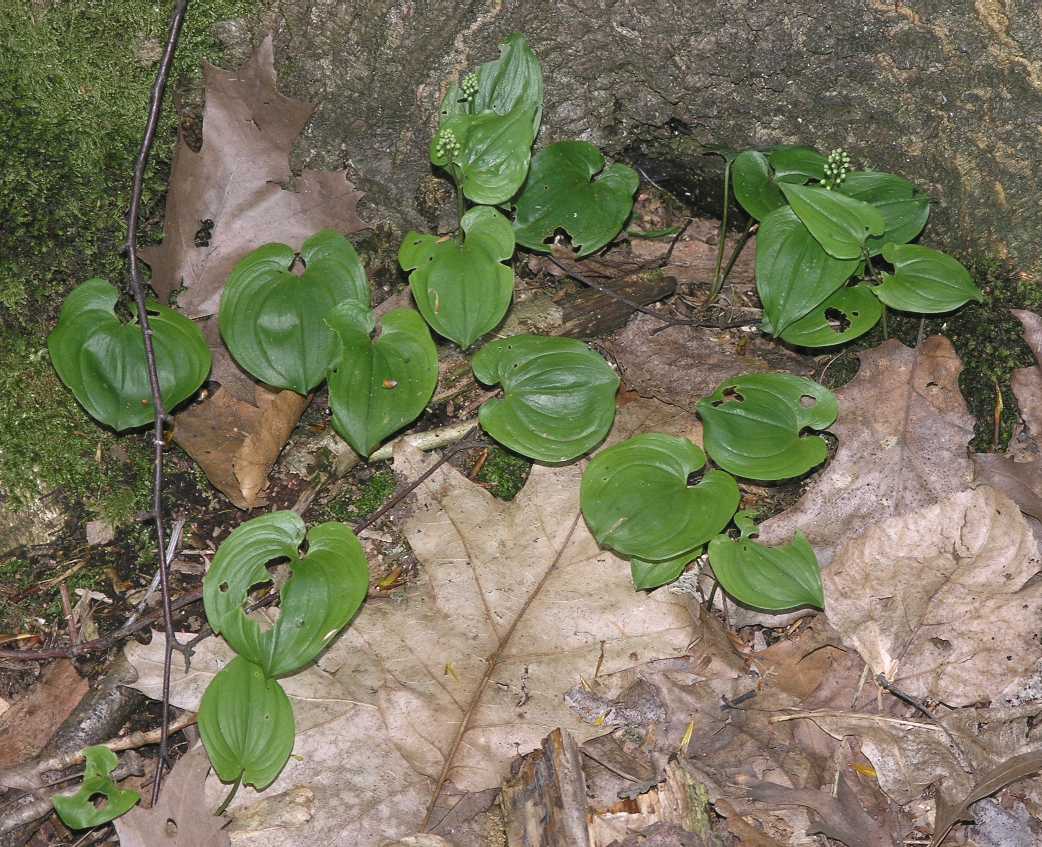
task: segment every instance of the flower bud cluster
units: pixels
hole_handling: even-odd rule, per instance
[[[453,130],[446,128],[439,131],[435,139],[434,150],[435,158],[451,160],[460,152],[461,146]]]
[[[850,155],[841,149],[837,148],[831,151],[824,168],[825,179],[821,182],[823,187],[831,190],[843,182],[850,170]]]
[[[466,101],[474,97],[478,90],[479,86],[478,76],[476,72],[468,74],[462,81],[460,87],[462,95],[462,99]]]

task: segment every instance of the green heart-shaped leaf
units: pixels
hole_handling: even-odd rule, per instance
[[[608,448],[597,454],[584,472],[581,485],[581,509],[591,531],[600,544],[612,548],[623,556],[638,558],[646,562],[673,559],[693,550],[715,536],[728,523],[740,500],[737,484],[730,475],[721,471],[709,471],[697,485],[688,485],[688,477],[705,465],[705,454],[687,439],[659,433],[646,433]]]
[[[475,203],[490,205],[505,203],[517,192],[527,175],[531,158],[531,148],[535,135],[533,128],[539,121],[538,109],[520,104],[505,115],[490,110],[475,114],[458,114],[446,118],[431,141],[430,158],[432,163],[449,171],[466,196]]]
[[[451,86],[441,105],[441,121],[450,117],[467,114],[476,115],[490,110],[503,116],[520,107],[533,112],[532,138],[537,134],[541,118],[543,98],[543,79],[539,60],[528,46],[523,35],[514,33],[499,45],[501,55],[498,59],[481,65],[475,73],[476,88],[470,98],[466,96],[458,83]]]
[[[900,310],[927,314],[948,312],[961,306],[970,300],[983,301],[983,297],[965,267],[953,258],[939,251],[917,245],[886,244],[882,251],[883,258],[894,266],[896,274],[883,274],[884,282],[872,290],[884,304]]]
[[[719,466],[738,476],[759,480],[778,480],[799,476],[824,461],[827,454],[827,443],[818,435],[801,436],[803,429],[824,430],[836,420],[839,405],[833,393],[811,380],[789,374],[750,374],[736,377],[721,384],[712,394],[700,401],[697,410],[704,423],[704,445],[707,452]]]
[[[801,532],[797,531],[791,543],[778,547],[768,547],[747,539],[735,541],[723,536],[713,539],[709,545],[709,555],[714,574],[724,590],[738,602],[757,609],[776,612],[807,606],[824,609],[824,599],[819,567],[814,551]]]
[[[799,145],[781,145],[770,149],[768,156],[768,160],[775,173],[775,180],[780,183],[803,184],[811,180],[824,181],[827,158],[816,150],[810,147]]]
[[[73,829],[86,829],[102,825],[128,812],[141,798],[138,792],[131,790],[121,790],[109,776],[119,763],[116,754],[107,747],[97,745],[84,749],[85,768],[81,787],[77,793],[69,796],[55,794],[52,799],[55,810],[65,825]],[[98,794],[104,796],[106,802],[99,807],[91,799]]]
[[[856,259],[862,256],[869,235],[880,235],[886,230],[886,222],[881,213],[871,205],[838,192],[819,187],[812,187],[790,184],[781,184],[781,189],[794,211],[827,253],[838,259]]]
[[[674,582],[684,571],[687,565],[701,555],[704,547],[700,546],[679,556],[661,561],[648,561],[634,557],[630,558],[631,576],[635,589],[640,590],[650,590]]]
[[[785,199],[774,180],[767,158],[763,153],[753,150],[747,150],[738,155],[732,166],[732,177],[735,196],[747,213],[760,222],[771,212],[785,205]]]
[[[289,271],[296,256],[291,248],[283,244],[267,244],[253,251],[239,262],[226,283],[220,303],[219,324],[222,338],[238,364],[261,382],[305,395],[323,381],[337,349],[336,338],[325,322],[326,314],[339,303],[348,300],[368,306],[370,294],[366,276],[354,247],[341,234],[325,229],[305,241],[299,253],[305,264],[304,274],[297,276]]]
[[[405,236],[399,251],[399,262],[402,268],[410,271],[409,283],[418,308],[426,321],[439,333],[465,349],[499,324],[509,307],[513,293],[514,280],[512,269],[501,264],[512,257],[514,249],[514,232],[509,222],[499,211],[487,206],[479,206],[469,210],[460,221],[465,239],[441,238],[412,231]]]
[[[855,171],[847,174],[844,179],[834,190],[858,200],[869,203],[881,213],[886,223],[884,233],[867,239],[867,245],[870,255],[878,255],[886,243],[907,243],[917,236],[925,226],[929,215],[929,198],[909,181],[891,174],[872,171]]]
[[[842,260],[834,258],[825,251],[790,207],[784,206],[767,215],[762,221],[757,238],[756,270],[757,288],[767,318],[775,334],[780,334],[840,288],[859,266],[857,260]]]
[[[546,462],[568,461],[586,453],[600,443],[611,429],[615,413],[615,396],[619,383],[618,376],[599,354],[578,340],[530,335],[521,335],[488,343],[473,357],[472,366],[477,379],[486,384],[502,384],[505,398],[488,400],[480,409],[479,418],[482,428],[503,445],[530,458]]]
[[[791,344],[804,347],[824,347],[847,342],[869,331],[879,320],[882,314],[882,306],[870,287],[865,285],[841,288],[809,313],[793,323],[779,337]]]
[[[437,351],[426,325],[415,310],[404,308],[392,310],[382,318],[380,335],[375,341],[369,336],[374,326],[371,312],[346,302],[332,311],[327,320],[341,341],[340,351],[329,374],[329,396],[335,430],[362,456],[367,456],[388,436],[415,420],[422,412],[433,394],[438,378]]]
[[[639,179],[633,168],[617,163],[604,168],[605,158],[594,145],[580,141],[565,141],[553,144],[539,152],[533,159],[531,170],[516,204],[515,233],[518,243],[534,250],[548,252],[551,246],[544,242],[560,228],[567,232],[579,256],[584,256],[601,248],[618,234],[630,213]]]
[[[265,676],[273,678],[291,674],[314,660],[354,615],[368,591],[368,566],[359,541],[345,524],[330,522],[312,528],[307,534],[308,552],[301,556],[298,550],[306,535],[303,520],[293,512],[283,511],[266,514],[242,524],[222,543],[204,579],[204,605],[210,626],[241,656],[260,667]],[[281,591],[280,615],[275,625],[265,630],[242,609],[253,586],[272,580],[266,566],[281,557],[289,560],[291,575]]]
[[[118,291],[104,280],[95,278],[82,283],[65,300],[57,326],[47,339],[53,365],[62,380],[89,414],[99,421],[119,431],[147,424],[155,419],[142,334],[137,323],[125,324],[116,317],[114,307],[118,299]],[[148,307],[163,403],[167,412],[193,394],[207,377],[211,366],[211,355],[199,329],[192,321],[168,308],[152,302]]]
[[[291,703],[277,680],[265,676],[261,667],[238,655],[211,680],[202,698],[198,713],[198,724],[204,747],[219,778],[226,784],[240,780],[261,792],[273,782],[287,762],[294,744],[295,724]]]

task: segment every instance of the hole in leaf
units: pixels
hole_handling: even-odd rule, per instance
[[[200,221],[200,225],[195,234],[193,240],[194,246],[199,248],[209,247],[212,237],[215,223],[213,219],[207,218]]]
[[[167,836],[172,838],[176,837],[178,829],[177,822],[172,818],[167,818],[164,829]]]
[[[817,403],[817,399],[811,395],[802,395],[800,398],[800,405],[804,408],[808,408],[812,407]]]
[[[834,308],[828,308],[825,312],[825,317],[829,327],[838,333],[844,332],[850,327],[851,322],[843,312]]]
[[[108,804],[108,797],[104,794],[100,792],[91,794],[87,801],[92,804],[97,809],[104,809]]]
[[[744,402],[744,396],[733,386],[728,386],[723,393],[724,402],[730,401],[732,400],[738,403]],[[718,405],[718,403],[713,405]]]
[[[229,586],[226,581],[219,584],[218,588],[220,592],[225,593],[229,590]]]
[[[926,384],[926,388],[929,389],[935,389],[939,388],[939,386],[936,382],[932,381],[928,381]]]

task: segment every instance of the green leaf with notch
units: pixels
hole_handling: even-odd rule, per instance
[[[474,203],[492,205],[505,203],[518,192],[527,175],[531,159],[531,147],[535,137],[533,126],[538,126],[538,109],[521,104],[506,114],[489,111],[473,114],[459,114],[446,118],[430,143],[430,157],[432,163],[449,171],[466,196]],[[457,146],[443,147],[439,145],[450,133]]]
[[[373,313],[346,302],[332,311],[327,320],[340,340],[341,346],[328,377],[334,429],[362,456],[367,456],[387,437],[413,421],[421,414],[432,396],[438,380],[437,351],[426,324],[415,310],[404,308],[392,310],[382,317],[380,335],[375,341],[370,337],[374,326]]]
[[[736,510],[739,500],[737,484],[729,474],[715,470],[709,471],[696,485],[689,485],[688,477],[705,466],[705,453],[687,439],[659,433],[648,433],[634,437],[599,452],[585,469],[581,485],[581,509],[591,531],[600,544],[612,548],[621,555],[649,561],[661,561],[681,556],[703,544],[722,530]]]
[[[141,426],[154,420],[155,414],[149,382],[143,336],[137,323],[124,323],[115,316],[114,308],[119,296],[117,290],[104,280],[96,278],[82,283],[69,296],[62,307],[58,324],[47,340],[52,362],[60,378],[92,417],[118,431]],[[192,321],[166,307],[150,301],[148,308],[163,403],[167,412],[192,395],[206,379],[211,367],[211,354],[199,329]]]
[[[305,395],[323,381],[337,349],[337,340],[324,318],[335,305],[348,299],[367,307],[371,299],[366,275],[354,247],[341,234],[324,229],[305,241],[299,254],[306,268],[300,277],[289,271],[296,257],[290,246],[275,243],[265,245],[253,251],[238,263],[230,276],[222,294],[219,313],[219,325],[222,338],[238,364],[261,382]]]
[[[632,168],[617,162],[605,168],[605,158],[594,145],[581,141],[562,141],[541,150],[533,159],[531,170],[516,204],[515,231],[517,242],[533,250],[548,252],[552,247],[545,242],[560,228],[567,232],[579,256],[588,255],[610,242],[621,230],[632,209],[634,195],[640,179]]]
[[[877,324],[882,314],[882,306],[870,287],[865,284],[841,288],[809,313],[793,323],[779,337],[791,344],[809,348],[830,346],[847,342],[864,334]]]
[[[541,118],[544,88],[541,67],[538,59],[521,34],[514,33],[499,45],[501,55],[498,59],[481,65],[476,72],[477,88],[472,98],[466,99],[459,84],[453,84],[443,100],[440,111],[442,120],[458,115],[477,114],[490,110],[503,116],[518,108],[533,110],[532,138],[537,134]]]
[[[923,230],[929,216],[929,197],[908,181],[892,174],[873,171],[852,171],[844,179],[834,190],[853,198],[870,204],[880,212],[886,222],[885,230],[881,235],[869,237],[866,244],[871,255],[878,255],[886,243],[908,243]]]
[[[788,374],[772,373],[743,375],[724,382],[710,395],[698,403],[697,412],[703,420],[704,449],[720,467],[740,477],[758,480],[779,480],[799,476],[824,461],[827,455],[827,443],[819,435],[802,435],[803,429],[824,430],[834,422],[838,413],[838,403],[832,392],[812,380]]]
[[[929,314],[948,312],[972,300],[983,302],[983,296],[974,283],[967,269],[955,259],[939,251],[917,245],[886,244],[882,251],[883,258],[895,267],[895,274],[883,274],[883,283],[873,289],[877,297],[888,306],[904,311]]]
[[[512,269],[501,262],[511,259],[514,249],[514,233],[509,221],[497,210],[487,206],[478,206],[469,210],[462,218],[463,239],[437,237],[412,231],[405,236],[399,251],[399,263],[404,270],[410,271],[409,284],[420,312],[433,329],[465,349],[499,324],[509,307],[513,295],[514,279]]]
[[[703,545],[700,546],[679,556],[660,561],[649,561],[634,557],[630,558],[631,577],[636,590],[650,590],[673,582],[682,574],[689,563],[699,557],[703,551]]]
[[[838,192],[819,187],[787,184],[782,184],[781,189],[792,208],[828,254],[838,259],[861,259],[869,235],[882,235],[886,228],[886,222],[882,214],[874,206]]]
[[[827,158],[816,150],[810,147],[801,145],[779,145],[768,150],[768,161],[775,173],[776,182],[802,185],[811,180],[824,181]]]
[[[221,635],[239,655],[260,667],[265,676],[273,678],[294,673],[315,659],[356,613],[368,591],[368,566],[361,545],[349,527],[332,521],[313,527],[306,535],[308,550],[302,557],[298,549],[305,540],[305,524],[297,514],[284,510],[255,518],[237,527],[221,545],[203,581],[205,611],[212,630]],[[278,559],[288,559],[291,575],[280,591],[280,616],[274,625],[265,630],[242,609],[253,586],[272,581],[266,565]]]
[[[778,547],[769,547],[745,538],[736,541],[722,535],[712,540],[709,545],[709,557],[713,572],[723,589],[738,602],[756,609],[772,612],[779,612],[806,606],[824,609],[824,598],[819,566],[814,551],[802,533],[797,531],[791,543]]]
[[[109,775],[117,767],[118,759],[115,753],[105,746],[97,745],[84,749],[85,766],[81,789],[74,795],[53,795],[52,800],[53,806],[64,824],[72,829],[85,829],[99,826],[125,814],[142,799],[137,791],[120,789]],[[100,806],[95,806],[92,796],[103,795],[106,801]]]
[[[501,384],[505,397],[488,400],[480,408],[479,417],[482,428],[501,444],[532,459],[552,463],[568,461],[586,453],[598,445],[611,429],[615,414],[615,397],[619,384],[618,376],[602,357],[583,343],[574,339],[521,335],[490,342],[473,357],[472,367],[478,380],[486,384]]]
[[[775,181],[767,158],[762,152],[747,149],[737,156],[732,165],[732,175],[735,197],[749,215],[760,222],[774,210],[785,205],[786,201]]]
[[[842,287],[858,267],[858,260],[838,260],[826,252],[790,207],[784,206],[768,214],[762,221],[757,238],[756,272],[757,288],[767,318],[775,334],[780,334]]]
[[[273,782],[288,760],[294,744],[295,724],[291,703],[277,680],[266,676],[262,668],[238,655],[212,679],[203,695],[198,712],[198,724],[204,747],[219,778],[226,784],[240,780],[261,792]]]

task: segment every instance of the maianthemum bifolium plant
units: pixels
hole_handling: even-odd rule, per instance
[[[454,182],[459,226],[449,234],[407,233],[398,254],[418,309],[398,308],[376,319],[364,267],[351,243],[337,232],[319,231],[298,248],[269,243],[241,259],[226,283],[218,314],[221,337],[238,363],[262,383],[306,395],[327,381],[334,428],[363,458],[422,414],[436,387],[439,363],[431,329],[466,351],[502,322],[514,294],[512,259],[517,248],[545,252],[562,231],[580,257],[598,251],[617,236],[630,214],[639,179],[625,164],[608,165],[596,147],[581,141],[558,142],[532,153],[542,117],[543,81],[539,62],[521,35],[511,35],[500,47],[501,55],[449,87],[430,148],[430,161]],[[629,559],[635,587],[646,590],[671,582],[706,549],[718,583],[739,602],[770,612],[824,603],[814,551],[800,534],[781,548],[759,545],[750,513],[740,512],[738,479],[770,481],[800,477],[826,460],[827,447],[820,435],[838,416],[836,396],[811,380],[786,374],[754,374],[729,379],[697,406],[704,428],[704,451],[686,439],[659,433],[644,433],[598,452],[583,474],[579,503],[597,542]],[[911,184],[887,174],[849,173],[842,153],[828,158],[803,147],[746,152],[728,159],[740,203],[761,223],[757,278],[769,332],[802,347],[849,340],[879,318],[882,304],[922,311],[950,309],[978,295],[961,266],[934,250],[905,244],[921,230],[929,206]],[[352,529],[334,521],[310,529],[292,512],[275,512],[245,522],[222,544],[203,582],[207,621],[237,654],[214,678],[201,701],[198,726],[212,763],[222,781],[264,789],[276,778],[291,754],[295,732],[292,707],[278,680],[313,662],[359,611],[368,589],[368,564]],[[503,390],[479,409],[479,424],[497,442],[536,461],[558,464],[582,458],[602,443],[613,425],[619,377],[597,352],[575,339],[523,335],[486,342],[471,358],[476,379]],[[140,329],[115,317],[116,289],[97,278],[80,285],[69,297],[48,343],[55,369],[82,405],[101,423],[121,431],[153,421]],[[196,325],[168,308],[151,305],[162,394],[169,409],[192,395],[210,372],[210,353]],[[273,561],[289,562],[277,622],[265,630],[243,612],[250,591],[270,580]],[[853,277],[873,277],[872,259],[880,255],[896,268],[877,285],[847,284]],[[97,759],[90,783],[110,789],[110,762]],[[107,821],[137,802],[113,793]],[[850,329],[834,329],[836,311],[850,320]],[[736,540],[724,533],[732,521],[741,535]]]

